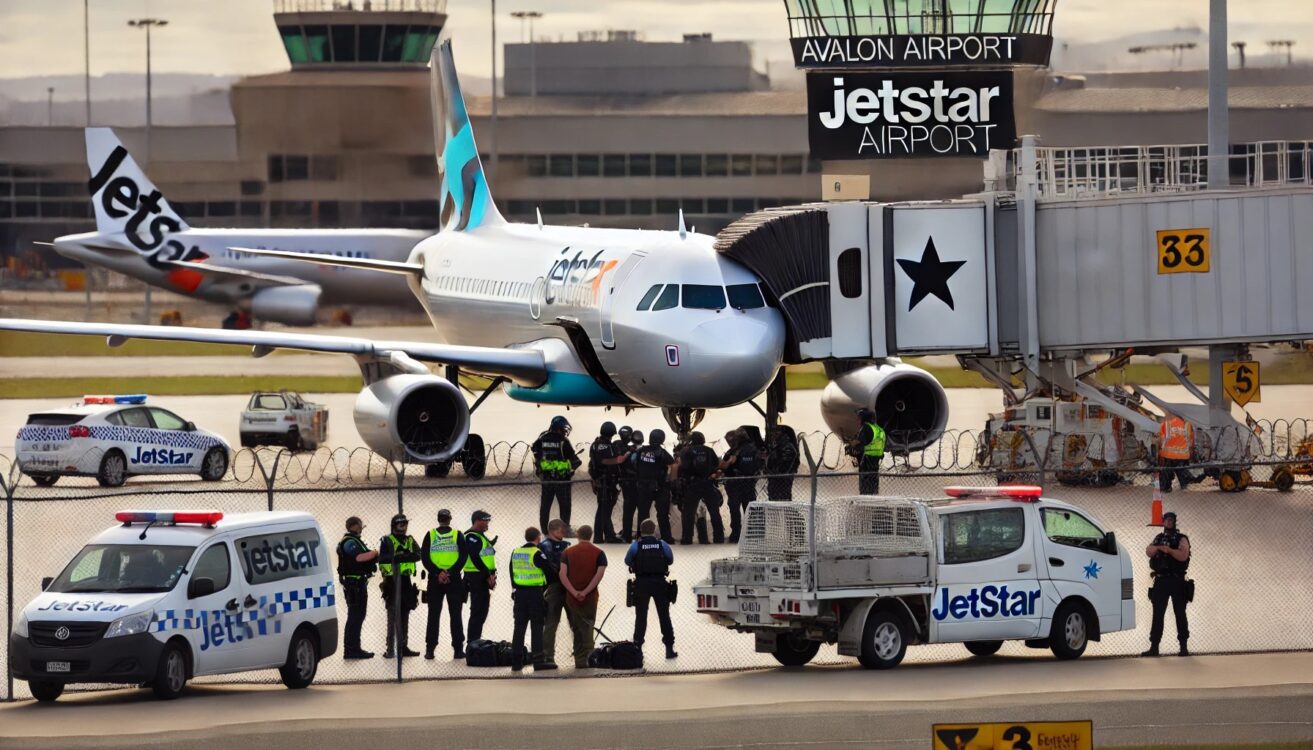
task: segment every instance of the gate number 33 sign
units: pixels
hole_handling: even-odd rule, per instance
[[[1192,273],[1206,273],[1210,271],[1211,251],[1211,230],[1207,228],[1161,230],[1156,232],[1156,242],[1159,274]]]

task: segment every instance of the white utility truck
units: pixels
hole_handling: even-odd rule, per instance
[[[241,414],[239,426],[242,447],[253,447],[263,445],[274,445],[286,447],[289,451],[315,450],[327,440],[328,411],[324,405],[306,401],[296,393],[283,390],[278,392],[260,392],[252,394],[246,408]]]
[[[1130,558],[1107,527],[1081,508],[1046,498],[1036,486],[1004,486],[991,488],[948,487],[942,500],[861,496],[805,503],[762,501],[749,505],[738,557],[712,561],[710,578],[693,587],[698,610],[727,628],[756,635],[756,651],[770,653],[783,665],[800,666],[814,658],[823,643],[838,643],[838,654],[857,657],[866,668],[887,669],[900,664],[908,645],[959,642],[979,657],[996,653],[1005,640],[1022,640],[1030,647],[1050,648],[1059,659],[1075,659],[1104,634],[1135,628],[1134,584]]]

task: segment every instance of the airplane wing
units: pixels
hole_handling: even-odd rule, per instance
[[[228,250],[261,256],[286,259],[316,264],[361,270],[368,270],[419,277],[423,276],[424,268],[421,264],[360,258],[343,257],[327,254],[304,252],[258,249],[239,247],[229,247]]]
[[[540,351],[400,341],[378,341],[364,338],[262,331],[247,331],[161,326],[44,321],[25,319],[0,319],[0,329],[39,333],[97,335],[108,336],[108,345],[117,346],[129,339],[167,340],[252,346],[254,356],[262,356],[275,349],[290,349],[315,352],[337,353],[363,357],[387,358],[389,353],[398,352],[420,361],[455,365],[475,373],[506,377],[518,384],[530,387],[540,386],[546,379],[546,366]]]

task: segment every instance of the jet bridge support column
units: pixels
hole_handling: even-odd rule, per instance
[[[1223,366],[1225,362],[1246,357],[1247,346],[1242,345],[1215,345],[1209,347],[1209,385],[1208,392],[1209,426],[1217,429],[1232,422],[1230,403],[1223,384]]]
[[[1036,205],[1038,188],[1036,171],[1037,159],[1035,136],[1023,136],[1016,182],[1017,218],[1020,255],[1017,298],[1020,309],[1020,346],[1027,372],[1027,390],[1034,388],[1039,368],[1040,344],[1039,332]]]

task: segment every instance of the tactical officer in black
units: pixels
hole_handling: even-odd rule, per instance
[[[656,524],[650,519],[645,519],[640,526],[641,538],[633,542],[626,554],[625,561],[635,578],[634,583],[635,628],[633,641],[641,650],[645,637],[649,601],[656,607],[667,659],[677,658],[674,648],[674,634],[669,612],[670,602],[667,578],[670,566],[673,562],[673,551],[668,544],[655,536]]]
[[[674,542],[670,521],[671,484],[674,479],[676,460],[663,446],[666,436],[662,429],[654,429],[651,434],[649,444],[639,448],[633,457],[639,503],[637,514],[640,524],[649,518],[655,504],[656,517],[662,540],[669,544]]]
[[[391,522],[391,533],[381,539],[378,558],[379,568],[382,574],[381,589],[387,611],[387,633],[385,658],[394,658],[394,638],[399,635],[399,644],[402,655],[406,657],[418,656],[419,652],[411,650],[408,646],[408,636],[410,613],[418,607],[418,587],[413,581],[417,572],[417,565],[421,559],[418,543],[408,533],[408,518],[400,513],[393,516]],[[400,601],[394,600],[397,592],[398,574],[400,578]],[[399,632],[396,618],[400,615]]]
[[[594,534],[599,543],[617,543],[622,542],[615,530],[612,518],[618,495],[619,468],[627,456],[627,452],[620,451],[614,439],[617,434],[616,426],[610,421],[602,423],[599,436],[590,446],[589,459],[589,473],[592,478],[593,488],[597,498],[597,509],[594,521]]]
[[[800,459],[796,436],[792,428],[785,425],[778,425],[768,430],[765,472],[767,479],[767,499],[772,500],[791,500],[795,473],[800,465]]]
[[[690,434],[691,444],[680,453],[679,477],[682,484],[681,513],[682,527],[681,544],[692,544],[694,522],[699,503],[704,504],[711,521],[714,543],[723,543],[725,539],[720,509],[722,499],[715,478],[719,471],[719,458],[713,449],[705,445],[705,438],[699,431]],[[708,544],[704,528],[699,528],[699,543]]]
[[[565,417],[557,415],[551,420],[548,431],[541,434],[530,447],[535,461],[535,474],[541,479],[540,517],[541,528],[547,528],[553,499],[559,503],[560,517],[568,526],[571,515],[572,499],[572,488],[570,481],[581,463],[568,439],[572,427]]]
[[[1179,655],[1188,656],[1189,627],[1186,609],[1188,603],[1193,597],[1193,582],[1186,579],[1191,553],[1189,538],[1177,530],[1175,512],[1163,513],[1163,532],[1157,535],[1145,551],[1150,560],[1153,582],[1149,594],[1153,609],[1153,616],[1150,637],[1151,644],[1149,649],[1143,652],[1141,656],[1158,656],[1167,605],[1171,602],[1175,617],[1177,636],[1180,646]]]
[[[628,544],[635,538],[636,523],[642,519],[637,518],[639,498],[637,488],[636,465],[637,452],[644,444],[644,433],[626,427],[620,427],[621,444],[628,453],[626,460],[620,466],[620,477],[619,482],[622,510],[622,527],[620,535],[623,541]]]
[[[336,549],[338,560],[337,571],[347,609],[347,617],[343,634],[344,659],[373,659],[374,653],[362,650],[360,638],[362,626],[367,613],[368,592],[366,583],[376,570],[377,551],[370,550],[360,535],[363,530],[363,523],[359,517],[353,516],[346,520],[346,532]]]
[[[749,503],[756,499],[757,478],[763,462],[758,448],[744,429],[727,432],[726,439],[730,447],[721,463],[721,470],[726,478],[725,483],[726,496],[729,504],[731,529],[728,541],[736,544],[740,537],[743,516]]]

